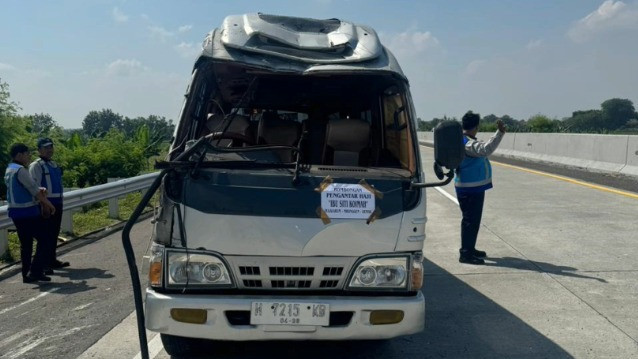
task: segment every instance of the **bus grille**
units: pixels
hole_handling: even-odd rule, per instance
[[[348,274],[357,258],[349,257],[268,257],[226,256],[231,268],[235,275],[239,288],[263,290],[326,290],[344,289]]]

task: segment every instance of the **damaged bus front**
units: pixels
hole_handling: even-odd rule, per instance
[[[253,14],[229,17],[205,38],[202,54],[196,62],[168,160],[158,165],[168,170],[161,187],[161,207],[156,217],[146,301],[146,327],[161,334],[166,351],[175,355],[186,354],[191,338],[223,340],[312,340],[383,339],[420,332],[424,327],[425,309],[421,288],[423,281],[422,253],[425,236],[425,187],[416,134],[415,113],[407,81],[394,57],[379,41],[374,29],[335,19],[322,20]]]

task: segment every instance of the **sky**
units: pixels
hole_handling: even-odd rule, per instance
[[[517,119],[526,119],[539,113],[554,118],[569,117],[573,111],[599,108],[602,101],[616,97],[629,99],[638,105],[638,0],[420,0],[303,0],[252,1],[240,0],[195,1],[69,0],[5,0],[0,5],[0,81],[8,83],[12,100],[20,105],[22,114],[49,113],[64,128],[79,128],[89,111],[107,108],[129,117],[158,115],[177,120],[194,61],[198,55],[205,35],[220,24],[228,14],[259,13],[318,18],[337,18],[374,27],[384,45],[394,53],[408,78],[418,117],[427,120],[441,116],[459,117],[469,109],[484,115],[509,115]]]

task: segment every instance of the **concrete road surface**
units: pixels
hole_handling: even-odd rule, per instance
[[[638,194],[610,189],[512,166],[493,163],[495,188],[487,192],[483,221],[477,247],[488,252],[489,257],[484,267],[458,263],[460,214],[452,186],[428,190],[428,217],[425,262],[426,327],[424,333],[382,342],[314,342],[212,343],[211,350],[215,358],[482,358],[638,358],[638,228]],[[48,285],[22,285],[16,270],[0,273],[0,358],[135,358],[139,353],[129,278],[118,232],[100,240],[87,242],[76,248],[66,248],[62,257],[74,266]],[[133,236],[140,261],[148,242],[151,226],[146,220],[135,227]],[[157,335],[148,333],[152,358],[168,358]],[[422,147],[425,169],[431,169],[432,149]]]

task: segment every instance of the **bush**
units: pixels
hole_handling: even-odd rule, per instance
[[[74,137],[69,143],[69,147],[58,147],[56,158],[64,170],[63,180],[66,187],[86,187],[106,183],[109,177],[119,177],[126,178],[138,175],[145,165],[144,149],[139,146],[134,142],[126,139],[121,131],[113,129],[102,138],[92,138],[84,145],[78,146],[79,137]]]

